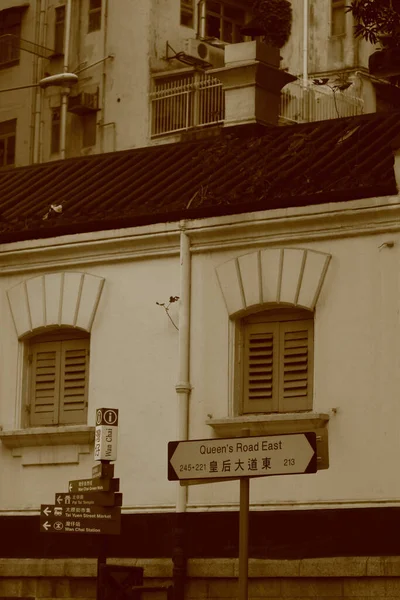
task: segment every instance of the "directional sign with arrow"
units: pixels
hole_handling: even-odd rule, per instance
[[[88,507],[72,506],[41,505],[41,516],[43,515],[47,517],[53,516],[63,518],[78,518],[87,520],[88,519],[115,520],[120,518],[121,514],[121,507],[112,507],[92,506]]]
[[[188,480],[232,478],[307,473],[313,473],[317,472],[316,437],[315,431],[306,433],[237,438],[182,441],[176,441],[168,443],[168,480]]]
[[[120,532],[121,524],[120,519],[116,520],[105,520],[93,519],[89,521],[84,521],[80,516],[76,515],[73,519],[68,519],[62,518],[41,516],[40,521],[40,531],[48,533],[79,533],[102,534],[119,534]]]
[[[90,479],[69,481],[69,492],[72,493],[98,492],[105,491],[110,491],[117,492],[119,489],[119,479]]]
[[[57,493],[55,496],[55,504],[58,506],[68,505],[75,506],[91,506],[95,505],[104,506],[122,506],[122,493],[106,492],[92,492],[90,493]]]

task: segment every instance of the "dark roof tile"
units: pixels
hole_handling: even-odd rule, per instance
[[[311,204],[397,193],[393,169],[393,149],[400,144],[400,113],[394,112],[281,127],[267,127],[256,132],[245,126],[223,130],[218,137],[71,159],[13,169],[0,170],[0,241],[6,241],[167,221],[182,218],[196,218],[272,208]],[[59,216],[48,211],[51,205],[63,204],[63,211]]]

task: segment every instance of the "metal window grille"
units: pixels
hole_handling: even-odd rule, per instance
[[[204,73],[195,73],[154,80],[154,91],[150,94],[151,106],[151,136],[153,137],[219,123],[224,120],[224,100],[221,81]]]

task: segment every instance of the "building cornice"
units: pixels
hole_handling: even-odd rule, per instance
[[[400,232],[400,201],[398,195],[317,205],[251,212],[240,214],[149,225],[115,230],[69,235],[51,238],[0,244],[0,274],[14,274],[65,268],[80,265],[92,265],[166,256],[175,256],[179,254],[179,233],[183,228],[191,239],[191,253],[200,253],[215,250],[238,249],[287,244],[303,244],[311,241]]]

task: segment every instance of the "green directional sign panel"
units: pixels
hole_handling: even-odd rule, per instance
[[[122,493],[106,492],[90,492],[88,493],[57,493],[55,496],[55,505],[60,506],[90,506],[94,505],[105,506],[122,506],[122,500],[123,496]]]
[[[119,491],[119,479],[110,479],[90,478],[92,479],[77,480],[69,481],[68,491],[71,493],[79,493],[108,491],[117,492]]]
[[[93,505],[88,507],[76,506],[61,506],[46,504],[41,506],[41,516],[50,517],[59,517],[71,519],[78,518],[86,520],[90,519],[109,520],[115,520],[120,518],[121,512],[121,507],[106,507]]]
[[[73,518],[55,517],[46,517],[45,515],[41,515],[40,520],[40,531],[47,533],[76,533],[99,534],[113,535],[114,534],[120,534],[121,524],[120,519],[116,520],[95,519],[85,520],[78,515]]]
[[[168,480],[193,480],[250,477],[312,473],[317,472],[316,436],[315,432],[238,438],[177,441],[168,443]]]

